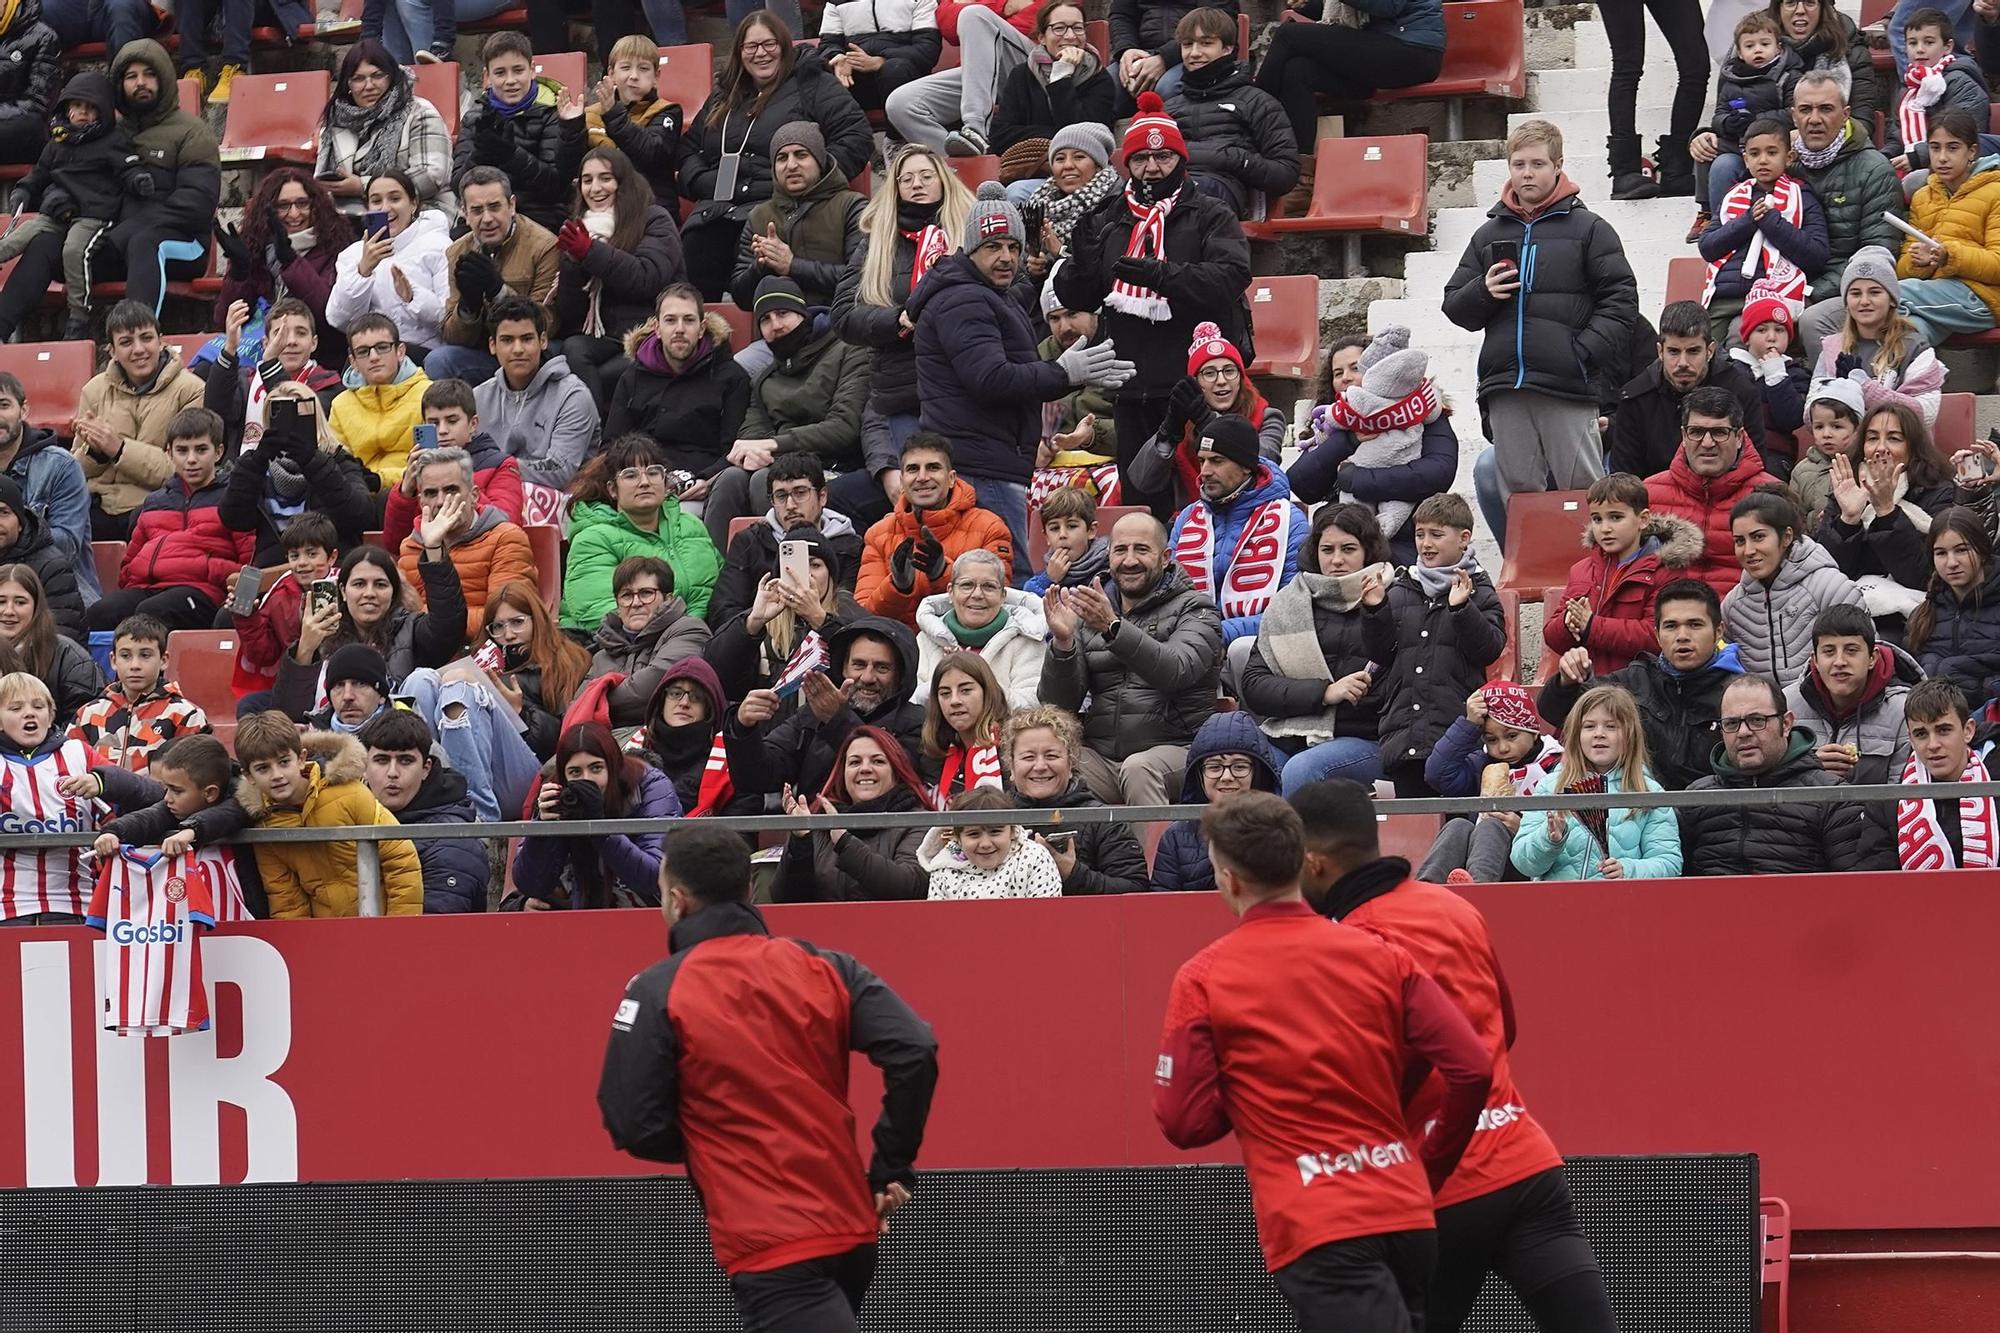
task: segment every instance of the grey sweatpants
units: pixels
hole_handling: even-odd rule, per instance
[[[90,282],[87,257],[100,234],[113,224],[110,220],[78,217],[66,225],[46,216],[38,215],[20,223],[0,241],[0,264],[19,257],[34,239],[44,234],[63,233],[62,265],[68,314],[72,321],[86,320],[90,313]]]
[[[1165,805],[1178,800],[1187,763],[1188,746],[1160,745],[1135,752],[1121,761],[1111,761],[1088,747],[1081,752],[1076,768],[1077,774],[1098,798],[1107,804],[1148,805]]]
[[[1461,817],[1448,820],[1414,877],[1422,882],[1443,884],[1452,870],[1465,869],[1474,883],[1497,883],[1505,880],[1510,861],[1512,834],[1506,825],[1492,819],[1473,820]]]
[[[884,110],[896,134],[906,142],[924,144],[943,154],[950,130],[965,125],[985,136],[1001,84],[1014,68],[1025,63],[1035,49],[1032,40],[988,8],[970,5],[960,12],[958,27],[961,67],[932,74],[905,84],[888,94]]]
[[[1562,400],[1532,390],[1505,390],[1494,393],[1485,405],[1494,447],[1497,478],[1503,499],[1517,492],[1584,490],[1604,475],[1602,446],[1597,428],[1598,408],[1594,402]]]
[[[1807,307],[1800,317],[1798,326],[1805,364],[1810,367],[1816,366],[1823,341],[1838,334],[1844,322],[1846,313],[1843,298],[1833,297],[1815,303]]]

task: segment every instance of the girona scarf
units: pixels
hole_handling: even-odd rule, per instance
[[[1928,131],[1928,112],[1942,97],[1945,87],[1945,75],[1955,56],[1948,54],[1930,67],[1911,63],[1904,77],[1905,93],[1898,109],[1899,132],[1905,147],[1925,143]]]
[[[1296,507],[1287,496],[1256,505],[1246,520],[1224,573],[1218,596],[1213,575],[1216,533],[1212,505],[1199,500],[1188,509],[1173,555],[1197,592],[1216,600],[1224,619],[1261,615],[1281,586],[1291,524],[1297,521]]]
[[[948,242],[942,228],[932,222],[918,231],[904,231],[903,235],[913,243],[915,250],[911,273],[911,290],[915,288],[934,264],[948,254]]]
[[[1419,388],[1403,398],[1376,412],[1363,414],[1348,404],[1343,395],[1336,395],[1330,406],[1330,415],[1335,424],[1358,436],[1375,436],[1389,431],[1423,426],[1442,410],[1440,394],[1433,379],[1425,379]]]
[[[1907,870],[1970,868],[1994,868],[2000,865],[2000,819],[1990,798],[1964,798],[1958,802],[1963,860],[1956,860],[1936,816],[1934,797],[1899,801],[1897,809],[1897,835],[1900,868]],[[1934,782],[1920,760],[1913,756],[1906,764],[1900,782],[1905,785],[1928,785]],[[1973,753],[1959,782],[1986,782],[1989,776],[1981,757]]]
[[[1802,309],[1808,290],[1808,276],[1769,242],[1761,230],[1754,230],[1742,251],[1741,274],[1754,282],[1758,295],[1768,295],[1786,302],[1795,313]],[[1787,174],[1773,183],[1769,196],[1773,209],[1795,229],[1803,227],[1802,184]],[[1729,190],[1715,217],[1723,225],[1747,214],[1754,203],[1754,182],[1746,179]],[[1704,305],[1714,297],[1719,271],[1733,256],[1733,252],[1709,264]]]
[[[1125,257],[1167,259],[1165,235],[1166,222],[1179,197],[1180,189],[1151,205],[1140,203],[1128,183],[1124,197],[1134,223],[1125,253]],[[1151,322],[1165,322],[1173,316],[1170,304],[1164,296],[1150,288],[1119,279],[1115,281],[1104,303],[1112,308]]]
[[[935,799],[935,807],[940,811],[948,809],[954,794],[982,787],[1003,788],[1004,781],[996,744],[989,743],[967,748],[961,743],[954,743],[944,757]]]
[[[712,740],[699,785],[695,805],[683,812],[686,818],[718,814],[733,796],[733,785],[729,775],[725,740],[722,729],[718,727]],[[638,728],[627,739],[623,748],[629,753],[645,753],[650,742],[649,728]]]

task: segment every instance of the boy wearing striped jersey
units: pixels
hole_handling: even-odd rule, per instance
[[[91,833],[97,828],[98,802],[64,794],[62,780],[85,773],[95,758],[84,744],[54,731],[55,703],[48,686],[34,675],[16,671],[0,677],[0,833]],[[86,863],[87,849],[80,845],[31,850],[18,848],[0,853],[0,923],[23,925],[82,924],[93,877]]]

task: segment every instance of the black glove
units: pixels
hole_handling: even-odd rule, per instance
[[[1161,437],[1169,441],[1177,443],[1186,426],[1192,421],[1197,405],[1206,406],[1198,382],[1190,375],[1177,382],[1167,398],[1166,413],[1161,426]]]
[[[66,226],[77,218],[80,209],[73,198],[66,190],[51,186],[44,194],[40,212],[55,222]]]
[[[1155,258],[1122,256],[1113,263],[1110,270],[1113,277],[1137,286],[1142,286],[1155,291],[1160,291],[1170,268],[1165,261]]]
[[[927,525],[921,527],[912,556],[913,565],[932,582],[940,581],[947,571],[948,565],[941,543],[933,531]]]
[[[457,259],[454,270],[460,309],[476,317],[490,300],[499,294],[504,285],[499,267],[493,259],[475,245]]]
[[[274,207],[269,214],[267,232],[269,241],[277,266],[281,268],[290,265],[297,257],[296,251],[290,241],[288,234]]]
[[[219,222],[213,226],[217,244],[226,259],[230,278],[246,278],[253,263],[253,259],[235,224],[224,225]]]
[[[124,190],[135,197],[145,199],[153,196],[158,186],[151,171],[142,166],[129,169],[122,175],[121,182]]]
[[[908,595],[914,591],[915,575],[913,564],[914,540],[904,540],[893,550],[889,563],[889,575],[892,585],[899,594]]]
[[[474,125],[475,156],[480,163],[488,165],[501,165],[509,158],[512,145],[509,136],[504,133],[492,115],[488,114],[480,117]]]
[[[559,792],[558,806],[561,818],[576,821],[602,819],[605,813],[603,788],[586,779],[574,779],[564,783]]]

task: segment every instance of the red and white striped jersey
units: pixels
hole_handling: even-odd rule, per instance
[[[79,739],[65,739],[53,749],[33,756],[0,755],[0,834],[87,833],[96,829],[103,805],[94,798],[68,798],[57,790],[59,779],[86,773],[97,758]],[[87,847],[54,847],[43,851],[11,850],[0,854],[0,920],[46,913],[83,914],[93,875],[86,863]]]
[[[208,850],[175,857],[123,847],[102,864],[86,921],[106,933],[101,982],[103,1027],[125,1035],[171,1035],[208,1029],[209,1011],[201,970],[199,932],[216,925],[219,903],[240,895],[232,865]]]

